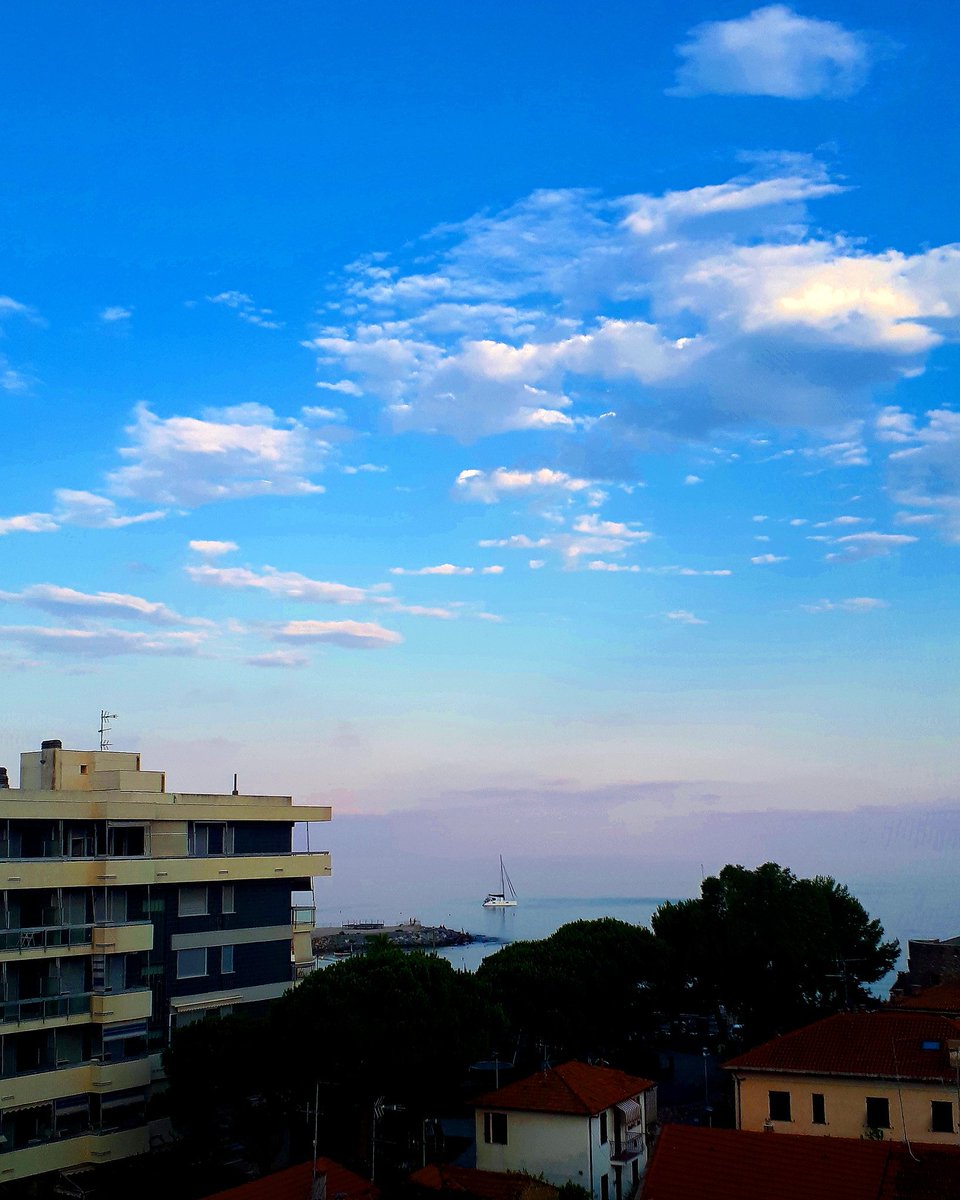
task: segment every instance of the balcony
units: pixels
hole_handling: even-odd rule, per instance
[[[59,887],[122,886],[218,882],[239,882],[268,879],[296,879],[330,875],[330,852],[298,852],[196,857],[192,856],[148,857],[57,857],[0,861],[0,889],[19,890]]]
[[[90,1062],[23,1073],[0,1081],[0,1107],[6,1109],[47,1102],[60,1098],[86,1094],[103,1094],[119,1090],[148,1086],[151,1080],[151,1068],[149,1058],[144,1056],[112,1062]]]
[[[314,905],[293,905],[291,909],[291,927],[293,933],[312,933],[316,922],[316,911]]]
[[[134,1155],[146,1153],[149,1149],[149,1127],[145,1124],[138,1127],[101,1134],[86,1132],[76,1136],[0,1153],[0,1184],[82,1164],[116,1161]]]
[[[0,962],[63,957],[93,953],[108,954],[153,949],[153,927],[150,921],[73,925],[52,925],[0,930]]]
[[[646,1151],[644,1134],[638,1133],[623,1139],[617,1148],[611,1148],[610,1161],[612,1165],[626,1165],[644,1156]]]
[[[29,1029],[87,1023],[107,1023],[148,1018],[152,1012],[152,992],[148,987],[119,992],[85,992],[18,1000],[0,1001],[0,1033],[22,1032]]]

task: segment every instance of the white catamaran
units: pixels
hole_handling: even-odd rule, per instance
[[[500,892],[490,892],[481,905],[486,908],[517,907],[517,894],[506,870],[501,855],[500,860],[501,888]]]

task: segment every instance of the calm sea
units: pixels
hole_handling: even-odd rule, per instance
[[[317,925],[338,925],[346,921],[380,920],[387,924],[394,924],[415,917],[425,926],[444,926],[483,936],[493,940],[439,950],[438,954],[447,959],[458,969],[474,971],[485,956],[514,941],[546,938],[563,925],[581,919],[589,920],[610,917],[634,924],[648,925],[654,911],[664,899],[649,897],[627,898],[525,898],[514,909],[484,909],[478,900],[424,902],[416,911],[387,912],[373,904],[353,906],[349,912],[318,908]]]

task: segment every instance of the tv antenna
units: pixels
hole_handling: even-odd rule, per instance
[[[104,751],[109,750],[111,746],[111,742],[107,739],[107,735],[111,729],[110,722],[117,718],[117,714],[110,714],[105,710],[101,710],[100,717],[100,725],[99,729],[100,743],[99,750]]]

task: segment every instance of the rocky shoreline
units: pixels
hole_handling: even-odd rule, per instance
[[[312,942],[314,954],[318,957],[345,956],[364,952],[367,940],[373,937],[384,937],[394,946],[407,950],[417,949],[426,950],[466,945],[497,940],[460,930],[449,929],[445,926],[427,926],[414,919],[400,924],[389,926],[374,922],[330,928],[318,928],[313,931]]]

